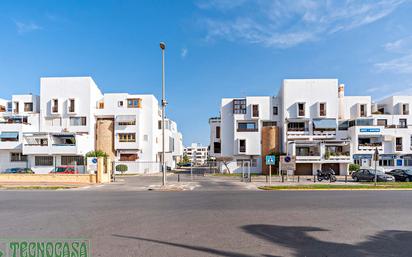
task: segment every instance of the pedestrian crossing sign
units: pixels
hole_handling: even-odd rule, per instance
[[[266,165],[275,165],[276,161],[276,160],[274,155],[267,155],[266,158]]]

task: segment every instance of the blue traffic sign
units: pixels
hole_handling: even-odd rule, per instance
[[[266,165],[275,165],[276,163],[276,159],[274,155],[269,155],[267,156],[266,157]]]

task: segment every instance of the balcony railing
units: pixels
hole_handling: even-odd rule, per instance
[[[258,128],[239,128],[238,127],[237,132],[258,132]]]

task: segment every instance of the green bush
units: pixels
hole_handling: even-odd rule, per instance
[[[127,170],[128,172],[128,166],[123,164],[119,164],[115,166],[116,170],[116,171],[121,172],[123,175]]]
[[[356,164],[350,164],[349,166],[349,170],[351,173],[359,170],[360,169],[360,165]]]

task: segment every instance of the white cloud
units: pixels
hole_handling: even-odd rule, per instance
[[[408,36],[394,41],[393,42],[389,42],[384,45],[385,50],[389,53],[394,53],[402,56],[393,58],[389,60],[376,63],[374,65],[377,70],[381,72],[384,71],[391,71],[395,73],[406,74],[412,74],[412,36]]]
[[[348,0],[344,1],[340,0],[316,1],[310,0],[278,1],[258,0],[216,1],[200,2],[199,7],[203,12],[205,16],[200,20],[207,30],[207,40],[214,40],[221,38],[232,41],[238,40],[250,43],[261,44],[268,47],[288,47],[311,41],[318,40],[326,35],[357,28],[377,21],[389,15],[407,0],[372,0],[358,1]],[[215,18],[219,12],[221,18]]]
[[[187,56],[188,52],[188,49],[186,48],[182,48],[181,51],[181,56],[183,59]]]
[[[412,53],[408,55],[404,56],[387,61],[378,63],[375,64],[375,66],[378,70],[379,71],[391,71],[397,73],[401,73],[408,74],[412,73]]]
[[[17,31],[19,34],[23,34],[29,32],[42,29],[40,26],[33,22],[24,23],[24,22],[19,21],[15,21],[15,26],[16,24]]]

